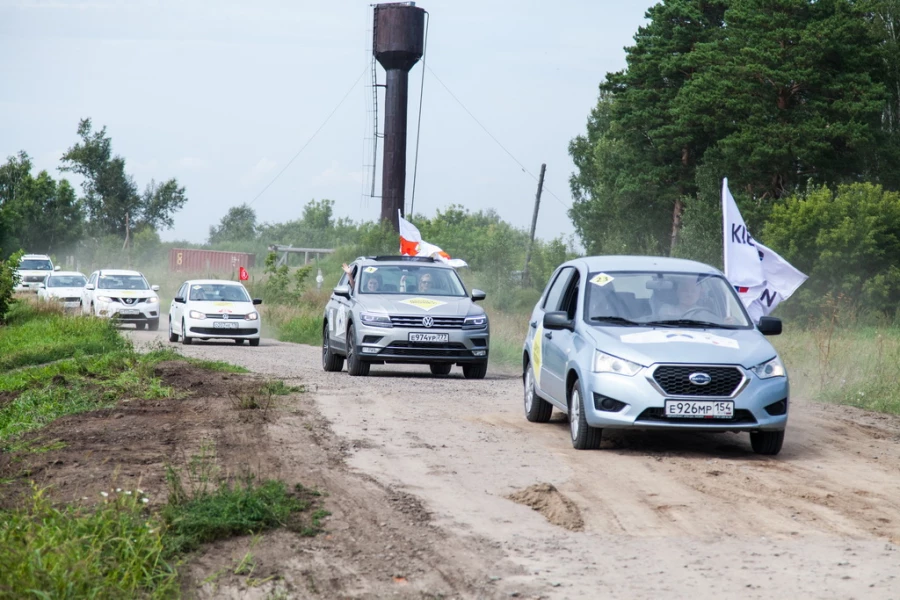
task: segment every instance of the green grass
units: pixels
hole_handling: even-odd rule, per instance
[[[0,329],[0,372],[32,365],[42,364],[79,355],[96,355],[125,349],[130,345],[108,321],[86,318],[67,316],[27,302],[16,302],[8,315],[9,325]]]
[[[164,529],[160,520],[148,513],[138,494],[114,494],[95,508],[69,506],[60,508],[54,507],[41,490],[35,490],[30,506],[15,511],[0,513],[0,588],[0,597],[11,598],[169,598],[179,596],[176,566],[165,559],[166,551]]]

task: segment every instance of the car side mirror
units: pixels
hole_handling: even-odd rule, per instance
[[[252,301],[253,305],[260,305],[263,303],[262,299],[258,298],[254,298]]]
[[[574,331],[574,321],[568,318],[568,314],[564,311],[559,311],[557,312],[548,312],[544,314],[543,321],[543,328],[549,330],[562,330],[564,329]]]
[[[157,292],[160,290],[160,286],[158,285],[151,285],[151,290],[155,292]]]
[[[350,297],[350,287],[347,285],[340,285],[333,288],[333,295],[343,297],[349,299]]]
[[[60,271],[61,269],[61,267],[57,265],[58,266],[55,266],[53,270],[56,271]]]
[[[89,283],[85,285],[85,289],[89,291],[95,290],[95,285]]]
[[[185,302],[185,298],[181,296],[177,296],[173,298],[173,301],[176,303],[180,303],[184,304]]]
[[[472,290],[471,298],[473,302],[484,300],[486,298],[486,294],[484,291],[477,289]]]
[[[762,316],[757,326],[758,330],[764,335],[780,335],[782,332],[782,322],[780,318]]]

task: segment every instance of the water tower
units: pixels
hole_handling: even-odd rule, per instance
[[[398,228],[398,211],[404,214],[405,198],[407,133],[408,72],[423,55],[425,10],[415,6],[414,2],[376,4],[374,11],[373,48],[374,56],[386,71],[385,115],[383,159],[381,220],[390,220],[396,232]]]

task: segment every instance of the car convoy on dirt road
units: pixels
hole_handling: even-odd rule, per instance
[[[603,429],[630,429],[749,433],[752,448],[757,454],[776,455],[781,451],[788,417],[789,389],[787,372],[776,351],[764,336],[781,334],[781,320],[765,316],[754,324],[732,286],[718,269],[694,261],[648,256],[600,256],[575,259],[559,266],[550,278],[529,319],[522,352],[525,418],[534,423],[548,422],[554,409],[566,415],[574,449],[598,449]],[[478,302],[487,296],[479,289],[468,291],[455,268],[431,257],[359,257],[350,265],[334,289],[322,315],[322,369],[341,372],[345,362],[350,376],[367,376],[373,364],[426,364],[434,376],[447,376],[458,365],[465,379],[484,379],[491,349],[489,318]],[[99,269],[86,278],[79,272],[60,272],[46,256],[26,255],[22,260],[23,287],[16,289],[37,291],[39,297],[100,318],[113,318],[157,331],[161,317],[158,285],[151,285],[139,271]],[[168,341],[227,340],[258,347],[262,331],[258,304],[239,281],[207,279],[184,281],[171,302],[168,313]]]

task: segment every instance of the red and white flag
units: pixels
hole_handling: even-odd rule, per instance
[[[400,246],[400,254],[408,256],[428,256],[446,263],[455,268],[468,267],[467,263],[461,259],[452,259],[449,254],[445,252],[439,247],[422,240],[419,230],[411,223],[398,214],[399,222]]]

